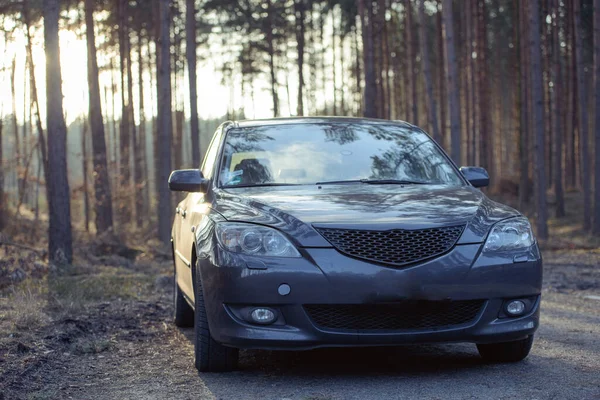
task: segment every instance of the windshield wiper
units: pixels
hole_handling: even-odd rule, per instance
[[[432,184],[431,182],[415,181],[408,180],[388,179],[361,179],[360,182],[370,184],[418,184],[416,185]]]
[[[316,182],[316,185],[320,185],[339,184],[347,184],[358,183],[362,183],[362,180],[337,180],[333,181],[330,181]]]
[[[415,181],[408,180],[386,179],[368,179],[364,178],[366,179],[348,180],[327,181],[321,182],[317,182],[316,185],[341,184],[365,183],[368,184],[422,184],[420,185],[427,184],[432,184],[431,182]]]
[[[236,188],[261,187],[266,187],[287,186],[298,186],[302,184],[284,183],[257,183],[255,184],[248,184],[230,185],[222,186],[223,189]]]

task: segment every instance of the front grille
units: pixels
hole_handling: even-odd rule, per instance
[[[447,301],[421,301],[407,301],[391,304],[372,304],[314,305],[304,305],[305,310],[315,325],[324,329],[373,331],[390,330],[398,331],[442,329],[469,323],[475,319],[484,305],[485,300]]]
[[[454,246],[464,229],[464,225],[458,226],[410,230],[401,229],[381,231],[322,228],[316,228],[319,233],[325,237],[337,250],[350,256],[371,261],[399,266],[406,265],[432,258],[448,251]]]

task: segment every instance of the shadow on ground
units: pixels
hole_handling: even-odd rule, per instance
[[[487,398],[520,399],[527,398],[600,399],[600,370],[594,345],[598,339],[598,328],[588,328],[600,322],[600,317],[572,310],[560,319],[564,323],[559,326],[549,321],[539,330],[531,355],[522,362],[514,364],[488,364],[480,358],[474,344],[412,345],[394,347],[330,348],[307,351],[269,351],[241,350],[239,370],[231,373],[201,373],[197,376],[216,399],[291,399],[314,400],[341,399],[392,399],[415,398],[442,399]],[[560,303],[552,295],[546,305],[549,316],[560,311]],[[180,331],[193,348],[193,329]]]
[[[241,350],[238,373],[251,373],[262,372],[280,375],[331,375],[338,376],[342,374],[350,376],[354,375],[413,374],[436,373],[441,371],[477,368],[487,364],[477,355],[475,344],[456,344],[452,345],[412,345],[388,347],[368,347],[356,348],[350,347],[324,348],[305,351],[285,351]],[[182,329],[181,331],[193,346],[194,334],[193,329]],[[205,374],[209,376],[217,374]]]

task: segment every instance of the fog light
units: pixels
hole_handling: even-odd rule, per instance
[[[512,316],[518,316],[524,313],[525,309],[525,304],[523,301],[519,300],[514,300],[507,303],[506,308],[506,313]]]
[[[265,308],[255,308],[251,313],[251,317],[254,322],[260,324],[270,324],[274,322],[276,318],[275,314],[272,310]]]

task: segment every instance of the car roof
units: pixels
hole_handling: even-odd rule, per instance
[[[316,124],[339,123],[368,124],[373,125],[393,125],[411,128],[415,128],[415,126],[407,122],[399,120],[388,120],[367,118],[351,117],[285,117],[281,118],[258,119],[237,121],[233,122],[236,127],[252,127],[278,125],[301,124]]]

